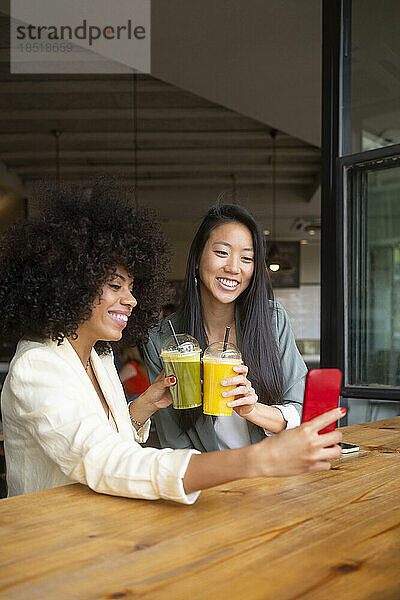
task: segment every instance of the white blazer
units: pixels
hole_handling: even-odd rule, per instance
[[[193,503],[200,492],[185,495],[182,480],[193,450],[181,450],[142,448],[138,442],[147,438],[149,427],[147,423],[143,439],[139,438],[131,423],[123,389],[114,366],[112,354],[100,357],[93,349],[91,355],[93,368],[116,424],[118,433],[110,424],[94,388],[79,358],[67,339],[61,345],[49,340],[44,342],[21,340],[18,345],[4,384],[1,399],[9,496],[32,492],[76,482],[86,484],[95,491],[108,494],[149,499],[165,498],[188,504]]]

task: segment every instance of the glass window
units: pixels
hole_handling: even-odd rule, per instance
[[[345,205],[347,290],[345,294],[346,318],[346,386],[387,389],[400,387],[400,156],[348,166],[346,170],[346,192]]]
[[[351,154],[386,146],[400,142],[400,37],[399,33],[400,13],[400,2],[396,0],[385,0],[381,3],[374,0],[352,0],[351,39],[351,82],[350,86]]]

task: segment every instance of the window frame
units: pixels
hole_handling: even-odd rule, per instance
[[[400,167],[400,144],[389,146],[342,157],[337,159],[337,172],[338,176],[337,187],[338,196],[337,200],[339,217],[341,224],[341,234],[343,261],[339,267],[341,272],[338,280],[339,294],[339,309],[343,317],[342,356],[343,383],[342,388],[342,396],[348,398],[355,398],[400,401],[400,386],[390,388],[350,385],[348,383],[350,366],[348,353],[349,343],[348,304],[349,293],[357,295],[356,302],[363,302],[358,289],[350,289],[349,281],[353,280],[354,271],[364,273],[365,269],[358,263],[354,265],[344,259],[348,254],[348,228],[352,227],[355,235],[351,242],[358,245],[364,238],[361,230],[367,226],[364,211],[366,197],[363,189],[358,197],[354,199],[348,198],[349,180],[349,172],[353,169],[355,174],[362,174],[384,160],[384,164],[373,170],[390,169],[390,161],[394,162],[393,166]],[[355,211],[361,219],[358,226],[350,217]],[[358,354],[354,359],[363,361],[363,348],[357,348]],[[359,252],[359,261],[363,262],[366,258],[364,252]],[[363,181],[361,177],[361,181],[355,183],[363,188]],[[362,280],[359,285],[363,285]]]
[[[351,155],[350,150],[351,128],[351,32],[352,0],[323,0],[322,5],[322,125],[321,143],[322,151],[321,174],[321,356],[320,363],[322,368],[340,368],[344,374],[342,390],[342,406],[347,406],[347,398],[366,400],[372,399],[400,401],[400,388],[385,389],[379,388],[348,386],[345,359],[345,335],[348,335],[344,309],[345,289],[344,210],[344,171],[351,165],[370,160],[384,159],[400,152],[400,144],[380,148]],[[342,419],[342,424],[346,425],[346,419]]]

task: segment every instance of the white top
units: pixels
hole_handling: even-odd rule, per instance
[[[246,420],[239,416],[233,409],[232,416],[221,416],[216,418],[214,425],[219,450],[244,447],[251,443]],[[275,405],[282,413],[284,418],[287,422],[286,429],[291,429],[300,425],[300,417],[298,412],[294,406],[290,404],[284,405]],[[265,436],[273,436],[273,432],[264,429]]]
[[[147,439],[151,421],[146,422],[139,437],[131,424],[124,392],[113,362],[112,354],[101,357],[92,349],[91,360],[94,371],[118,430],[114,429],[78,356],[67,339],[58,345],[50,340],[43,342],[22,340],[18,346],[3,387],[1,400],[2,407],[8,490],[10,496],[38,491],[75,482],[83,483],[95,491],[113,495],[147,499],[163,498],[191,505],[200,493],[185,494],[182,480],[191,456],[199,451],[188,449],[172,450],[166,449],[142,448],[139,443]]]

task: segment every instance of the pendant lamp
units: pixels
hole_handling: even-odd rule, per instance
[[[276,239],[276,235],[277,231],[276,226],[276,139],[278,131],[275,129],[270,129],[270,135],[272,139],[272,212],[273,210],[272,219],[272,232],[271,241],[267,248],[267,266],[269,271],[273,272],[291,273],[294,269],[288,260],[280,256],[279,245]]]

